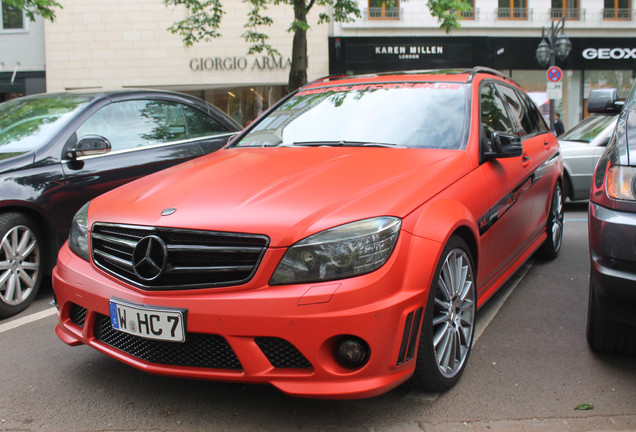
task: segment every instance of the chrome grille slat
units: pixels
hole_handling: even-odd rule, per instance
[[[179,273],[183,274],[187,273],[198,272],[214,273],[225,272],[240,271],[242,272],[251,270],[252,266],[243,265],[245,266],[229,266],[207,267],[198,267],[194,268],[184,267],[173,267],[166,269],[166,273]]]
[[[225,246],[221,247],[217,246],[209,246],[175,245],[167,245],[169,252],[202,252],[233,253],[243,253],[247,252],[260,253],[261,248],[257,247],[247,248],[249,247],[233,247]]]
[[[110,235],[106,235],[94,234],[94,238],[101,240],[110,242],[124,246],[127,246],[133,248],[136,244],[138,240],[139,239],[133,240],[129,240],[120,238]]]
[[[204,288],[244,284],[252,278],[269,244],[269,238],[263,235],[138,226],[100,223],[95,223],[93,227],[91,238],[92,255],[94,263],[102,270],[120,279],[144,289],[156,290]],[[165,255],[165,264],[157,276],[149,277],[134,265],[148,253],[145,249],[135,249],[141,241],[146,248],[149,239],[160,245],[154,249],[153,255],[158,252],[161,256]]]
[[[133,267],[130,260],[126,260],[104,252],[99,250],[94,250],[94,254],[99,256],[104,259],[114,264],[129,270],[132,271]]]

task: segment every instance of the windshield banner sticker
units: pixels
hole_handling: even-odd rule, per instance
[[[458,90],[462,88],[462,84],[452,83],[429,83],[388,83],[368,84],[346,85],[326,87],[304,90],[298,93],[298,95],[305,95],[318,94],[330,92],[364,91],[365,90],[396,89],[416,88],[417,89],[433,89],[454,90]]]

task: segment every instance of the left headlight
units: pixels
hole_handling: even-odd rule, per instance
[[[614,165],[610,167],[607,179],[606,188],[607,195],[612,199],[634,201],[636,200],[636,168],[632,167],[618,165]]]
[[[382,266],[390,257],[398,238],[401,225],[401,218],[385,216],[362,220],[343,225],[320,232],[304,239],[290,247],[279,264],[270,281],[271,285],[301,283],[333,280],[356,276],[371,272]]]
[[[79,209],[73,220],[70,230],[68,243],[71,250],[76,254],[87,261],[89,260],[88,238],[87,215],[90,201]]]

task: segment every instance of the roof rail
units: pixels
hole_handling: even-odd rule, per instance
[[[493,75],[514,83],[514,84],[519,85],[517,82],[505,74],[497,70],[490,68],[482,66],[477,66],[472,68],[469,72],[470,74],[468,80],[469,84],[473,80],[474,76],[479,73],[484,73]]]

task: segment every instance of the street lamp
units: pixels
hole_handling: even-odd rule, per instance
[[[571,50],[572,46],[571,42],[566,35],[564,30],[565,22],[565,17],[563,17],[556,23],[552,22],[548,33],[545,27],[542,30],[542,39],[535,52],[535,57],[538,63],[543,67],[550,66],[555,66],[556,62],[556,58],[563,60],[568,56]],[[554,132],[554,101],[550,98],[550,127]]]

